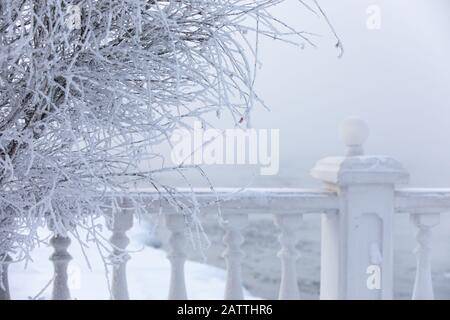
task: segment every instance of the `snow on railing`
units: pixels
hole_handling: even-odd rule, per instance
[[[223,217],[221,225],[225,231],[224,244],[227,269],[227,279],[224,299],[243,299],[243,288],[241,271],[243,234],[250,214],[268,214],[274,216],[276,225],[280,231],[279,237],[280,249],[278,255],[281,261],[281,281],[279,292],[279,299],[300,299],[297,283],[296,265],[297,255],[296,244],[300,235],[298,231],[304,214],[322,214],[321,247],[321,276],[320,299],[393,299],[393,213],[410,214],[412,223],[418,228],[417,239],[417,269],[412,299],[433,299],[430,253],[431,249],[431,229],[439,223],[439,213],[450,212],[450,189],[397,189],[396,185],[406,183],[410,177],[401,164],[394,159],[384,156],[364,156],[362,146],[368,136],[368,129],[363,121],[353,118],[346,121],[341,129],[341,134],[348,148],[347,156],[327,158],[318,162],[312,171],[312,176],[324,182],[324,190],[288,189],[218,189],[214,191],[202,189],[195,190],[196,200],[202,210],[216,209],[219,204]],[[107,227],[113,232],[110,240],[114,248],[111,259],[118,261],[113,269],[112,286],[112,299],[129,299],[126,276],[126,262],[130,257],[126,250],[129,241],[126,234],[133,224],[132,202],[122,199],[122,212],[114,212]],[[165,212],[165,224],[170,233],[168,258],[171,265],[171,276],[168,291],[168,299],[187,299],[184,265],[186,259],[185,246],[185,220],[181,213],[174,212],[171,205],[158,202],[158,206],[162,205]],[[71,257],[67,250],[71,239],[54,236],[51,241],[55,253],[51,256],[55,270],[53,299],[71,299],[68,287],[67,267]],[[161,199],[159,193],[148,190],[138,190],[150,204],[154,199]]]

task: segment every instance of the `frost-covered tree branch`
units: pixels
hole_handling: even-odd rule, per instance
[[[102,215],[109,191],[124,195],[138,182],[151,186],[165,194],[164,198],[191,218],[195,212],[195,200],[175,198],[176,190],[160,182],[159,176],[165,172],[177,172],[182,176],[184,167],[167,167],[154,146],[168,141],[172,131],[194,119],[204,122],[207,114],[229,112],[237,126],[249,121],[249,111],[260,102],[253,89],[253,34],[300,44],[310,42],[305,33],[294,30],[269,12],[284,0],[188,0],[184,1],[126,0],[0,0],[0,254],[14,253],[26,259],[28,251],[39,241],[37,228],[48,224],[56,233],[64,235],[78,227],[91,232],[96,225],[95,218]],[[80,11],[79,27],[71,27],[71,10],[75,5]],[[143,171],[139,164],[160,158],[160,166]]]

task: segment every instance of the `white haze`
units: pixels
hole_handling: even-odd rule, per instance
[[[344,154],[344,147],[337,134],[337,128],[340,122],[350,115],[360,116],[368,122],[371,133],[365,148],[367,154],[384,154],[392,156],[401,161],[411,174],[411,186],[438,187],[450,186],[450,151],[448,140],[450,136],[450,38],[448,34],[450,27],[450,4],[445,0],[339,0],[320,0],[321,4],[343,42],[345,53],[342,59],[337,58],[339,51],[334,47],[335,41],[324,20],[302,9],[296,1],[289,1],[278,9],[278,15],[289,23],[322,35],[314,40],[318,48],[307,47],[304,51],[299,48],[267,39],[262,39],[259,48],[259,58],[263,65],[258,71],[256,86],[259,93],[271,110],[254,109],[252,125],[257,128],[280,128],[280,170],[277,176],[260,176],[258,166],[204,166],[215,186],[241,186],[248,183],[255,187],[309,187],[317,183],[309,176],[309,171],[316,161],[323,157]],[[378,5],[381,10],[381,30],[369,30],[366,25],[368,17],[366,10],[371,5]],[[193,178],[197,184],[202,180]]]

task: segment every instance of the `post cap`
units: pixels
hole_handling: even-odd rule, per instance
[[[367,140],[369,136],[369,129],[365,121],[358,117],[349,117],[340,125],[339,129],[339,133],[341,138],[347,147],[347,156],[358,156],[363,155],[363,145]]]
[[[376,155],[363,156],[363,144],[367,139],[369,135],[369,130],[367,124],[361,119],[357,117],[350,117],[343,122],[339,129],[340,136],[348,148],[346,157],[329,157],[318,161],[311,172],[312,176],[328,184],[333,185],[366,184],[393,184],[406,183],[409,179],[409,175],[400,162],[388,156]]]

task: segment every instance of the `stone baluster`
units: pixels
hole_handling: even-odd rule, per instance
[[[298,233],[300,224],[302,219],[302,215],[277,214],[275,218],[275,224],[281,231],[279,237],[279,241],[281,245],[281,249],[278,253],[278,256],[281,260],[281,282],[279,292],[279,300],[291,300],[300,299],[300,295],[297,282],[296,262],[298,258],[296,247],[298,240]]]
[[[440,214],[411,214],[411,222],[418,228],[417,236],[416,237],[418,244],[415,250],[417,265],[416,274],[412,298],[414,300],[421,300],[434,299],[431,269],[431,241],[432,233],[431,229],[435,226],[439,224]]]
[[[71,241],[69,237],[64,236],[56,234],[52,237],[50,241],[50,245],[54,248],[54,251],[50,258],[54,265],[54,276],[53,285],[52,300],[70,300],[71,298],[70,291],[68,285],[68,277],[67,270],[69,262],[72,258],[67,250],[70,245]]]
[[[223,240],[226,248],[222,256],[226,259],[227,269],[227,276],[225,292],[224,296],[226,300],[240,300],[244,298],[243,293],[242,275],[241,266],[241,261],[244,254],[241,248],[245,238],[242,235],[242,231],[246,226],[248,222],[248,215],[244,214],[227,214],[222,223],[225,233]]]
[[[111,299],[116,300],[128,300],[129,296],[126,272],[126,266],[130,257],[126,250],[127,247],[130,241],[126,234],[126,232],[132,228],[133,224],[134,205],[130,198],[124,198],[120,204],[120,209],[113,212],[111,219],[109,219],[107,224],[109,229],[112,231],[112,236],[110,237],[110,241],[113,247],[113,251],[110,258],[113,264],[112,280],[111,287]]]
[[[185,248],[185,244],[186,240],[185,233],[186,224],[184,216],[180,214],[169,214],[165,216],[166,226],[170,232],[169,243],[170,248],[169,249],[168,258],[171,264],[171,273],[169,291],[168,300],[186,300],[187,296],[184,271],[184,264],[186,259]]]

